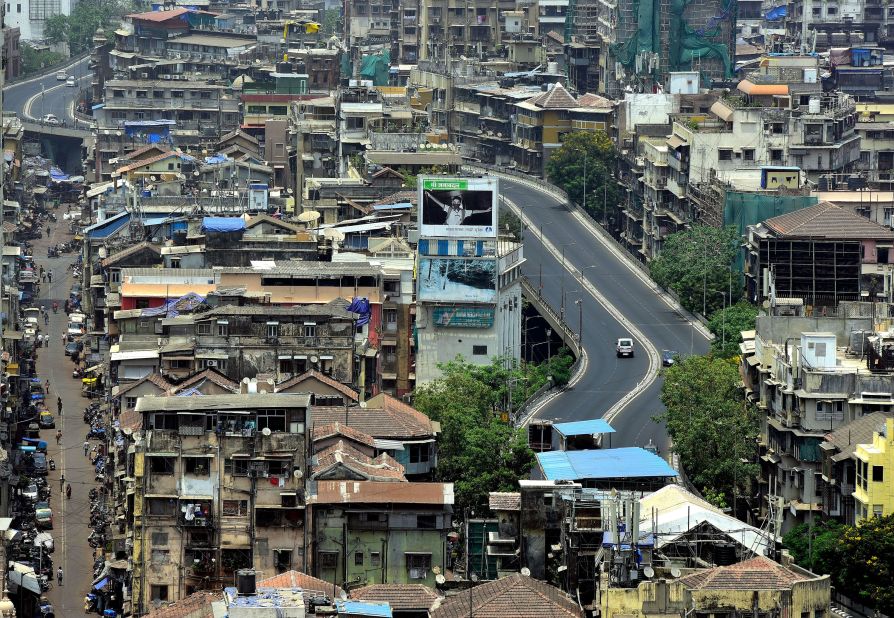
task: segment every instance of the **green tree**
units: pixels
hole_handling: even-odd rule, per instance
[[[735,303],[742,294],[738,274],[732,272],[732,265],[738,249],[739,236],[734,227],[717,228],[701,225],[670,235],[665,241],[660,254],[651,264],[650,271],[654,280],[661,286],[674,291],[678,296],[683,307],[690,311],[702,312],[707,316],[729,303]],[[733,298],[724,300],[731,293]]]
[[[36,48],[26,42],[21,42],[22,62],[22,71],[25,76],[41,72],[45,68],[61,62],[65,59],[63,55],[43,49]]]
[[[507,368],[504,361],[496,359],[488,366],[475,366],[458,359],[441,366],[442,377],[417,389],[414,398],[414,406],[442,425],[438,441],[439,457],[437,476],[440,481],[455,483],[456,511],[461,514],[466,509],[486,509],[489,491],[511,491],[517,488],[517,480],[528,475],[534,462],[534,455],[528,446],[525,432],[501,421],[499,411],[506,409],[510,387],[514,390],[511,407],[516,409],[532,390],[526,384],[527,378],[523,369]]]
[[[69,19],[67,15],[58,14],[50,17],[45,21],[44,28],[44,38],[51,44],[67,42],[69,34]]]
[[[323,35],[330,36],[339,34],[339,23],[341,16],[341,10],[337,8],[333,9],[325,9],[324,16],[322,26]]]
[[[716,311],[712,314],[708,323],[708,328],[715,337],[711,344],[711,350],[714,355],[726,358],[737,356],[740,352],[739,345],[742,341],[741,332],[754,329],[759,311],[757,307],[745,301],[741,301],[733,305]]]
[[[732,503],[734,495],[742,495],[758,472],[758,465],[749,462],[754,453],[759,427],[757,414],[744,400],[737,386],[740,379],[737,364],[727,359],[699,356],[693,356],[679,360],[666,370],[660,398],[667,410],[654,420],[665,423],[684,470],[693,484],[715,494],[723,494],[728,504]]]
[[[847,527],[839,540],[833,569],[835,584],[847,594],[887,615],[894,615],[894,533],[894,514],[883,517],[873,517],[861,521],[857,526]]]
[[[581,131],[565,134],[562,146],[553,152],[546,165],[546,173],[549,180],[567,192],[573,202],[582,206],[586,203],[586,210],[596,218],[602,218],[620,201],[621,193],[614,174],[617,163],[617,152],[613,143],[604,131],[585,132]]]
[[[814,572],[821,574],[831,574],[837,572],[840,556],[840,541],[847,527],[839,522],[829,519],[818,519],[814,522],[799,524],[783,536],[783,546],[789,549],[796,563]]]

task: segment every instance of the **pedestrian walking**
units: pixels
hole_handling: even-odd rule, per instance
[[[63,585],[63,570],[61,566],[58,568],[57,575],[57,581],[59,586]]]
[[[84,455],[87,456],[88,456],[90,447],[90,442],[85,440],[84,445]]]
[[[44,313],[44,319],[45,325],[48,325],[49,319],[49,317],[47,313]]]
[[[46,282],[46,274],[45,272],[41,272],[40,274],[41,282]]]
[[[47,279],[48,283],[52,283],[53,270],[49,270],[47,273]]]
[[[64,490],[65,480],[64,474],[63,472],[60,476],[60,492],[62,492]]]
[[[50,390],[50,381],[48,378],[45,382],[45,388],[46,394],[49,394]]]
[[[57,398],[58,413],[60,417],[63,415],[63,406],[61,396]]]

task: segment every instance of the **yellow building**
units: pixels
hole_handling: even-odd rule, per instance
[[[818,576],[796,566],[786,567],[764,557],[757,557],[737,564],[693,571],[679,579],[644,581],[634,588],[607,588],[607,576],[603,576],[600,600],[602,618],[655,618],[659,616],[758,616],[762,618],[790,618],[795,617],[828,618],[830,614],[831,588],[829,576]]]
[[[894,512],[894,485],[891,481],[894,474],[894,418],[886,418],[884,427],[873,433],[873,444],[858,444],[854,455],[856,459],[856,481],[853,495],[855,499],[855,523],[872,516],[877,517],[885,516]]]

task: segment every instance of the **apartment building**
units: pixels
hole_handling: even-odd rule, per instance
[[[877,0],[841,0],[829,3],[795,0],[789,4],[785,22],[786,33],[791,40],[800,42],[802,50],[826,51],[834,47],[845,47],[877,42],[882,34],[882,25],[887,22],[883,5]]]
[[[424,42],[418,49],[420,59],[450,65],[462,57],[484,59],[496,55],[497,48],[501,45],[504,34],[502,9],[514,10],[514,2],[483,0],[433,0],[429,2],[422,2],[420,6],[419,21],[422,25],[419,41]]]
[[[176,601],[201,588],[219,587],[231,581],[237,569],[250,568],[269,573],[304,567],[305,496],[303,474],[306,467],[305,429],[310,396],[267,392],[260,382],[247,385],[253,392],[195,397],[141,397],[136,404],[135,439],[120,447],[121,467],[126,474],[124,531],[113,539],[119,556],[133,555],[132,590],[134,613],[142,614],[161,603]]]
[[[884,517],[894,513],[894,494],[891,483],[884,478],[894,473],[894,419],[888,418],[873,431],[871,442],[857,445],[854,453],[856,466],[856,472],[853,497],[855,501],[855,521],[859,522],[871,517]]]

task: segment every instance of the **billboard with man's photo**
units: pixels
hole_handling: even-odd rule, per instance
[[[467,178],[421,177],[419,181],[420,236],[426,237],[480,238],[497,236],[498,208],[498,183],[496,178]]]

